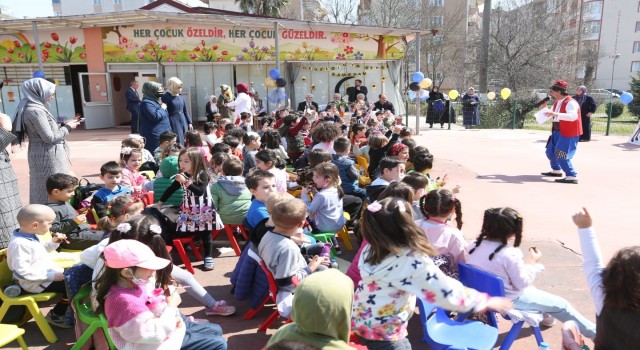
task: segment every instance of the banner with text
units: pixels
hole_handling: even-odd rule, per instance
[[[138,25],[107,27],[103,28],[105,62],[227,62],[250,61],[275,61],[275,31],[271,29],[240,29],[229,27],[219,27],[176,25]],[[290,61],[351,60],[384,59],[401,59],[405,55],[402,37],[316,30],[296,30],[288,29],[279,31],[280,59]]]

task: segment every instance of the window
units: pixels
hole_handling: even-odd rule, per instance
[[[433,82],[441,82],[443,79],[442,73],[437,73],[436,72],[435,77],[433,73],[428,74],[429,78],[432,79]]]
[[[62,16],[62,12],[60,11],[56,11],[54,14],[54,16]]]
[[[432,42],[435,43],[442,43],[443,41],[443,35],[441,34],[437,34],[432,37]]]
[[[635,31],[636,33],[640,32],[640,21],[638,21],[637,23],[636,21]]]
[[[431,5],[429,6],[436,6],[440,7],[444,6],[444,0],[430,0],[429,4]]]
[[[588,22],[584,24],[583,30],[583,34],[588,35],[593,34],[598,35],[600,31],[600,21],[591,21],[593,22]]]
[[[61,0],[52,0],[52,5],[59,5],[61,4]]]
[[[443,26],[444,20],[444,16],[431,16],[430,18],[430,22],[429,22],[431,27],[439,27]]]
[[[640,51],[640,41],[635,41],[633,47],[633,53],[639,53]]]
[[[428,64],[438,64],[440,63],[442,58],[442,54],[428,54],[427,58]]]
[[[640,61],[633,61],[631,67],[631,72],[636,72],[640,71]]]
[[[93,0],[93,4],[96,5],[102,5],[102,0]]]
[[[122,0],[113,0],[113,4],[116,5],[122,5]]]

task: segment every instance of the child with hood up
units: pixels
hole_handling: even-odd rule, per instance
[[[351,318],[354,290],[353,283],[351,279],[336,269],[327,269],[327,270],[315,273],[302,280],[297,287],[293,300],[293,308],[291,316],[293,322],[282,327],[268,340],[268,346],[283,340],[292,340],[301,341],[325,350],[367,349],[365,347],[348,343],[351,332]]]

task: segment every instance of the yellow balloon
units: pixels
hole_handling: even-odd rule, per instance
[[[502,98],[505,100],[509,98],[511,94],[511,90],[508,88],[503,88],[500,93]]]
[[[490,101],[491,100],[495,99],[496,95],[495,92],[491,91],[487,93],[487,97]]]
[[[266,78],[265,81],[266,88],[267,87],[272,88],[276,87],[276,81],[274,79],[270,78]]]
[[[428,78],[424,78],[419,84],[420,88],[425,89],[429,88],[432,84],[432,80]]]
[[[455,99],[459,96],[459,92],[458,91],[454,89],[454,90],[449,91],[448,95],[450,99],[456,100]]]

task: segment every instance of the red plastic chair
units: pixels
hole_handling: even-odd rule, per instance
[[[245,240],[248,241],[249,239],[248,235],[243,225],[239,224],[225,224],[223,230],[216,230],[212,231],[212,239],[215,240],[220,234],[224,230],[231,245],[233,249],[237,256],[241,256],[241,250],[237,241],[233,233],[233,228],[239,227],[240,230]]]
[[[278,288],[274,277],[265,264],[264,261],[260,261],[260,265],[267,277],[269,284],[269,294],[263,301],[260,306],[254,309],[250,309],[243,317],[244,319],[248,320],[253,318],[258,311],[262,309],[267,302],[271,300],[275,305],[277,296]],[[261,324],[262,325],[258,328],[258,332],[266,332],[266,330],[271,324],[277,320],[280,315],[277,309]],[[296,277],[292,281],[294,285],[298,286],[298,281]],[[287,323],[292,322],[288,318]]]
[[[199,260],[203,260],[202,256],[200,253],[199,249],[195,244],[193,235],[192,237],[176,238],[172,240],[173,244],[177,251],[185,266],[188,271],[193,274],[195,273],[190,260],[186,253],[184,248],[184,244],[189,244],[195,256]]]

